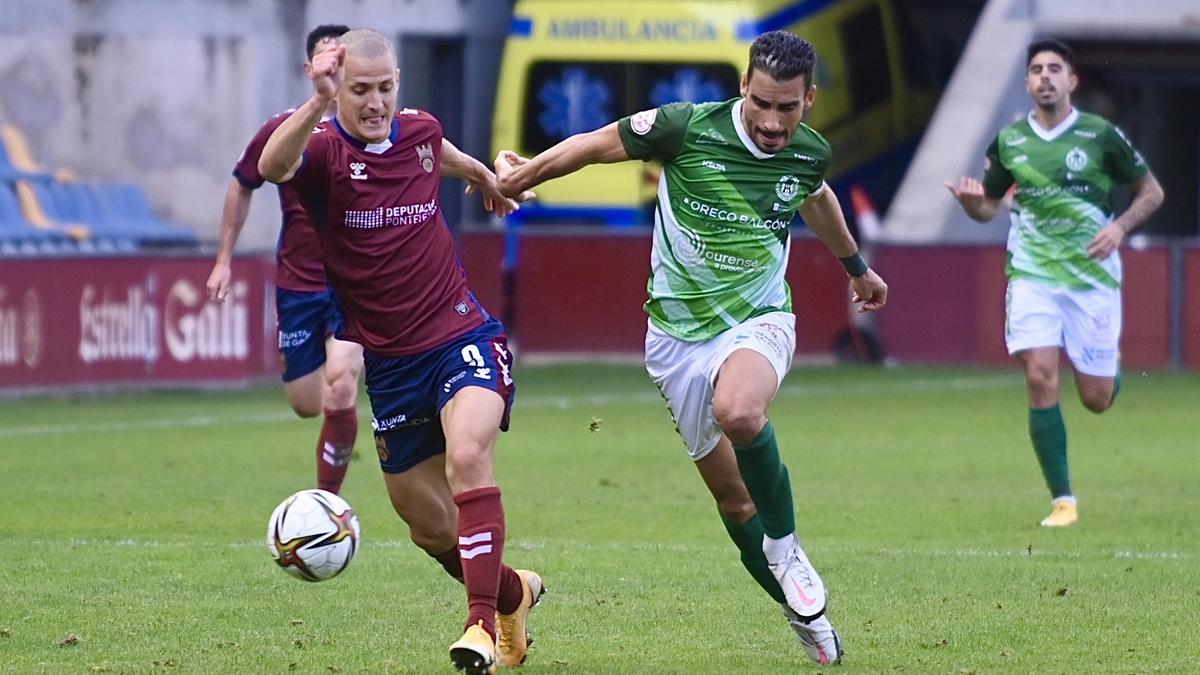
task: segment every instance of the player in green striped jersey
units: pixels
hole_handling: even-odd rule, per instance
[[[1064,347],[1075,371],[1075,383],[1082,404],[1096,414],[1109,409],[1119,388],[1118,347],[1121,325],[1121,267],[1118,249],[1126,234],[1142,224],[1162,204],[1164,191],[1122,131],[1100,116],[1077,111],[1070,102],[1077,83],[1072,50],[1054,39],[1031,43],[1027,51],[1026,89],[1036,105],[1027,117],[1002,129],[988,148],[983,182],[967,177],[945,184],[971,218],[984,223],[993,219],[1009,187],[1016,185],[1007,250],[1006,344],[1009,352],[1023,365],[1029,398],[1029,430],[1034,449],[1053,500],[1052,512],[1040,524],[1049,527],[1070,525],[1078,521],[1078,508],[1069,483],[1066,431],[1059,405],[1059,349]],[[1129,208],[1114,219],[1110,192],[1118,184],[1132,184],[1133,198]]]
[[[780,605],[811,659],[819,663],[836,662],[842,654],[839,640],[826,615],[825,586],[797,541],[791,486],[766,411],[791,363],[795,345],[795,319],[784,277],[790,244],[790,223],[799,212],[814,234],[845,264],[860,311],[878,310],[886,301],[887,285],[861,261],[835,195],[823,179],[831,158],[829,144],[801,121],[817,93],[811,79],[816,57],[810,43],[784,31],[773,31],[759,36],[752,45],[740,97],[720,103],[674,103],[637,113],[593,132],[572,136],[529,161],[504,151],[496,160],[502,191],[513,194],[591,164],[641,159],[661,161],[648,293],[647,370],[665,398],[676,425],[750,574]]]

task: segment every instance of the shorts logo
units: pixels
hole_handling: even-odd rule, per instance
[[[348,165],[352,172],[350,178],[354,180],[365,180],[369,177],[364,173],[366,165],[362,162],[352,162]]]
[[[429,423],[432,419],[424,417],[414,417],[410,418],[407,414],[402,413],[383,419],[372,419],[372,428],[377,433],[394,430],[400,428],[424,425]]]
[[[313,337],[312,332],[306,329],[301,329],[294,331],[280,331],[278,334],[278,349],[296,348],[301,346]]]
[[[446,394],[450,392],[454,384],[463,379],[468,374],[464,371],[462,371],[457,373],[442,385],[443,390]]]
[[[1067,153],[1065,161],[1066,165],[1071,171],[1078,172],[1082,170],[1088,163],[1088,156],[1080,147],[1074,147]]]
[[[655,121],[657,114],[657,108],[639,112],[633,115],[630,119],[631,130],[638,135],[646,135],[651,129]]]
[[[427,173],[432,173],[434,165],[432,144],[416,145],[416,151],[418,156],[418,160],[423,170]]]
[[[382,436],[376,435],[375,438],[375,445],[380,462],[387,462],[389,458],[389,453],[386,441]]]
[[[493,349],[497,355],[496,363],[497,362],[504,385],[511,385],[513,381],[510,373],[511,355],[506,348],[506,344],[496,340],[493,344]]]
[[[465,302],[461,302],[456,304],[454,308],[457,313],[461,315],[466,315],[468,312],[468,307]]]
[[[483,379],[485,380],[490,379],[491,375],[491,368],[482,367],[475,370],[474,376],[479,379]]]

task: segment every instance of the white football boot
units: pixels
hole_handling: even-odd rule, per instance
[[[787,603],[799,619],[804,620],[816,619],[824,612],[826,604],[826,590],[820,577],[797,542],[794,533],[777,540],[764,536],[763,549],[770,569],[784,593]]]
[[[796,615],[794,611],[786,605],[782,605],[783,613],[793,631],[798,637],[809,657],[817,664],[824,665],[840,662],[844,653],[842,649],[839,637],[826,616],[821,616],[806,622]]]

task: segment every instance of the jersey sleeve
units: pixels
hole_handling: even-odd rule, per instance
[[[262,186],[265,180],[258,171],[258,161],[268,140],[273,132],[291,113],[287,112],[275,116],[267,120],[256,133],[243,151],[233,169],[233,175],[242,186],[250,190],[255,190]]]
[[[673,103],[646,110],[620,119],[617,124],[622,144],[630,158],[644,160],[658,160],[664,162],[670,162],[680,153],[693,107],[692,103]]]
[[[988,147],[985,156],[985,170],[982,182],[984,189],[985,196],[996,201],[1002,198],[1014,181],[1012,174],[1002,164],[999,152],[999,136],[997,136]]]
[[[330,170],[330,157],[332,153],[332,143],[336,142],[336,138],[328,128],[318,133],[313,133],[302,156],[301,164],[288,183],[301,191],[317,189],[325,182]]]
[[[1116,125],[1109,125],[1106,130],[1104,139],[1106,168],[1116,183],[1125,184],[1136,182],[1150,170],[1140,153],[1134,149],[1126,135]]]

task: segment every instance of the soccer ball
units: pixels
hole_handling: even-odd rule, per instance
[[[271,514],[268,525],[267,544],[277,564],[290,574],[305,581],[317,582],[331,578],[342,572],[353,559],[360,540],[360,527],[358,519],[347,502],[335,494],[319,489],[311,489],[298,492],[285,499]]]

